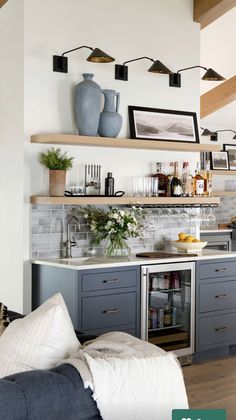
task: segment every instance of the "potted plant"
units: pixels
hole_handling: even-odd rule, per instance
[[[62,153],[60,148],[52,148],[40,154],[40,163],[47,167],[49,170],[49,196],[64,196],[66,176],[66,171],[72,167],[73,157],[68,157],[66,152]]]

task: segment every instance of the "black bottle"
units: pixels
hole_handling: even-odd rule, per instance
[[[112,177],[112,173],[110,172],[108,172],[107,177],[105,179],[105,196],[113,196],[114,194],[114,178]]]

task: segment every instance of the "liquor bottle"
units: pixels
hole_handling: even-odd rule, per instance
[[[171,196],[173,197],[177,197],[181,196],[182,191],[180,177],[179,179],[178,166],[178,162],[175,162],[174,165],[174,174],[171,183]]]
[[[171,310],[170,306],[168,302],[166,302],[164,306],[164,327],[171,326],[171,321],[172,323],[171,316]]]
[[[212,193],[212,173],[210,169],[210,161],[207,161],[206,164],[206,166],[203,177],[204,179],[204,195],[206,196],[210,196]]]
[[[184,196],[188,196],[188,197],[193,195],[193,178],[189,171],[189,163],[187,162],[183,162],[183,168],[181,180],[182,190],[182,195]]]
[[[153,176],[158,178],[158,195],[161,197],[163,197],[167,195],[167,177],[162,171],[162,164],[161,162],[157,162],[157,173],[154,175]]]
[[[199,196],[203,196],[204,190],[204,179],[200,173],[200,167],[199,162],[197,162],[197,166],[196,173],[194,179],[194,188],[195,194],[193,195]]]
[[[174,162],[169,162],[169,168],[167,178],[167,196],[170,197],[171,195],[171,182],[173,177],[174,167]]]
[[[109,172],[108,171],[107,176],[105,179],[105,196],[113,196],[114,194],[114,177],[113,179],[112,174],[113,173]]]

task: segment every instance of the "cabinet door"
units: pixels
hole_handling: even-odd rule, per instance
[[[227,341],[232,342],[236,340],[236,313],[231,313],[229,314],[219,314],[214,316],[210,316],[204,317],[199,320],[199,346],[202,347],[210,346],[214,346],[218,345],[218,347],[227,345]]]
[[[236,308],[236,279],[231,281],[212,282],[210,283],[200,284],[199,289],[199,312],[201,313],[205,312],[223,310],[227,309]]]
[[[62,295],[73,323],[74,328],[78,328],[77,323],[77,312],[76,308],[77,302],[77,272],[74,270],[47,266],[34,264],[32,266],[32,310],[36,309],[39,306],[46,300],[59,291]]]
[[[81,275],[81,288],[82,292],[92,291],[107,290],[130,287],[136,287],[137,283],[137,269],[117,270],[103,271],[102,269],[98,271],[91,273],[85,273]]]
[[[135,324],[136,320],[136,292],[129,292],[127,293],[120,293],[113,295],[86,297],[82,298],[82,331],[95,329],[112,327],[116,327],[120,325]]]
[[[228,276],[234,276],[234,274],[236,278],[236,260],[230,261],[226,259],[223,261],[212,261],[209,263],[200,263],[199,266],[199,279],[218,278]]]

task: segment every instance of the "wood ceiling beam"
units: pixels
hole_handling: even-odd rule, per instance
[[[0,0],[0,8],[8,1],[6,0]]]
[[[200,99],[201,107],[201,119],[212,113],[220,109],[236,100],[236,76],[232,77],[211,90],[202,95]]]
[[[202,29],[207,26],[214,21],[234,7],[236,6],[236,0],[194,0],[194,21],[195,21],[201,24],[201,29]]]

